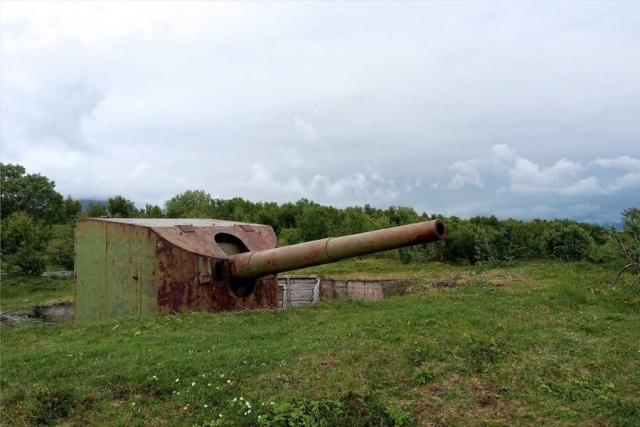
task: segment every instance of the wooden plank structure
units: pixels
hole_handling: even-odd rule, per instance
[[[279,308],[295,307],[300,305],[313,303],[318,301],[320,296],[320,285],[321,279],[315,276],[290,275],[278,277],[278,284],[282,289],[278,304]]]

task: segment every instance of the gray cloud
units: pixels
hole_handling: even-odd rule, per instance
[[[140,203],[160,203],[183,190],[201,188],[215,196],[284,201],[303,197],[340,206],[369,203],[375,206],[408,205],[420,210],[463,216],[492,213],[525,218],[562,215],[596,221],[617,220],[620,210],[640,201],[640,39],[640,7],[633,3],[494,4],[418,3],[353,3],[251,4],[193,2],[186,4],[161,3],[44,5],[36,10],[3,3],[0,79],[1,138],[3,161],[18,162],[55,180],[62,192],[79,197],[107,197],[120,193]]]

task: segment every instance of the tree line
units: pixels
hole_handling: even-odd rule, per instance
[[[223,199],[215,198],[203,190],[188,190],[167,200],[162,207],[150,204],[139,210],[134,202],[119,195],[109,198],[106,204],[91,203],[83,210],[81,202],[69,196],[65,198],[55,190],[55,182],[39,174],[27,174],[23,166],[1,163],[2,271],[40,274],[48,265],[73,269],[73,224],[75,219],[94,217],[149,218],[209,218],[271,225],[277,235],[280,246],[329,237],[358,233],[434,219],[442,219],[447,227],[447,239],[441,242],[404,248],[373,256],[397,258],[404,263],[444,262],[448,263],[501,265],[517,261],[548,259],[575,261],[607,262],[620,258],[620,241],[633,257],[640,252],[640,207],[631,207],[622,213],[623,230],[607,229],[602,226],[565,219],[524,221],[513,219],[501,220],[494,216],[476,216],[468,219],[416,212],[412,207],[393,206],[383,209],[368,205],[343,208],[322,205],[306,199],[279,204],[274,202],[254,202],[240,198]]]

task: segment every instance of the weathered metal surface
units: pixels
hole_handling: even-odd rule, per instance
[[[277,279],[271,276],[248,280],[232,280],[228,271],[228,256],[242,251],[273,248],[276,244],[275,232],[269,226],[212,220],[138,219],[83,219],[76,222],[76,321],[94,320],[125,315],[148,315],[207,310],[214,311],[276,307]]]
[[[88,221],[81,226],[77,225],[75,236],[75,280],[76,284],[74,297],[76,304],[74,315],[75,319],[97,319],[104,318],[106,314],[107,277],[106,264],[106,222]]]
[[[330,238],[274,249],[239,254],[232,257],[230,261],[232,276],[236,278],[249,278],[334,262],[341,259],[413,245],[445,239],[446,229],[440,219],[386,229],[335,238]]]

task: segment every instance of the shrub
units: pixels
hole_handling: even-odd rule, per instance
[[[576,224],[565,224],[561,222],[554,222],[545,233],[544,238],[544,243],[548,256],[564,261],[578,261],[583,259],[587,250],[593,242],[590,235],[582,228]]]
[[[46,261],[45,252],[49,238],[49,234],[48,229],[38,223],[30,216],[24,212],[16,212],[3,220],[1,233],[2,243],[1,249],[3,265],[3,269],[7,268],[11,271],[17,270],[30,275],[40,275],[46,270]]]
[[[57,266],[69,270],[73,270],[74,264],[74,234],[73,225],[70,224],[66,225],[57,225],[52,228],[52,235],[47,248],[46,255],[49,265]]]

